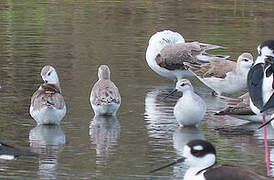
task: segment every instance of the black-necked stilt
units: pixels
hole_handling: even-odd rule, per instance
[[[204,140],[193,140],[188,143],[184,148],[183,158],[177,160],[173,162],[156,169],[152,170],[151,173],[157,171],[175,164],[185,162],[185,164],[189,166],[189,168],[186,172],[184,176],[184,180],[262,180],[273,179],[273,178],[260,175],[250,170],[243,167],[238,166],[224,165],[216,163],[216,150],[212,144]]]
[[[0,160],[11,160],[16,158],[20,156],[39,156],[39,154],[33,152],[25,151],[15,148],[2,142],[0,142]]]
[[[148,47],[146,53],[146,59],[149,66],[153,70],[161,76],[166,77],[170,79],[179,80],[186,77],[192,76],[194,75],[185,68],[184,62],[194,63],[198,60],[209,60],[217,57],[226,58],[229,56],[218,56],[207,54],[206,51],[207,50],[219,48],[224,48],[221,46],[216,45],[194,42],[186,43],[183,37],[179,33],[168,30],[164,30],[156,33],[150,38]]]
[[[274,100],[273,96],[274,88],[273,76],[274,68],[274,40],[267,40],[263,42],[258,46],[258,56],[254,66],[250,70],[248,74],[248,78],[247,82],[248,86],[248,90],[250,95],[250,106],[253,112],[257,114],[263,114],[263,124],[266,119],[271,119],[273,114]]]

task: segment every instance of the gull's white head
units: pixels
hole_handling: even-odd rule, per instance
[[[240,69],[248,72],[250,68],[251,68],[254,63],[253,57],[252,54],[248,53],[244,53],[242,54],[238,57],[237,64],[237,65]]]
[[[101,65],[98,70],[98,76],[99,80],[104,79],[110,79],[110,70],[108,66],[106,65]]]
[[[41,71],[41,75],[43,80],[45,83],[54,84],[58,84],[59,82],[58,76],[56,71],[52,66],[48,65],[47,65],[43,67]]]
[[[191,167],[189,168],[195,167],[206,168],[215,164],[216,160],[216,151],[213,145],[210,143],[204,140],[195,140],[191,141],[185,145],[183,155],[185,158],[185,163]]]
[[[193,91],[193,89],[192,85],[190,81],[186,79],[183,79],[179,80],[176,84],[176,89],[179,91],[183,92],[188,91],[188,90]]]

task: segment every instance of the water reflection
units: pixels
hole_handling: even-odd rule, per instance
[[[269,148],[269,152],[270,168],[270,172],[271,176],[274,176],[274,130],[273,128],[270,124],[266,126],[267,138]],[[262,140],[264,140],[264,132],[263,128],[259,129],[261,130],[255,131],[254,135],[257,139]]]
[[[184,127],[182,128],[180,127],[176,129],[173,134],[173,145],[179,155],[182,155],[183,153],[183,149],[186,144],[192,140],[199,139],[205,140],[205,138],[204,134],[199,128],[195,127]]]
[[[204,134],[199,128],[195,127],[179,127],[174,131],[173,136],[173,146],[176,151],[177,154],[181,157],[183,154],[184,146],[189,142],[192,140],[199,139],[205,140],[205,138]],[[182,164],[178,164],[173,167],[173,174],[177,177],[183,177],[188,167],[186,165]]]
[[[170,84],[163,84],[165,85],[161,85],[153,87],[146,95],[145,100],[145,119],[147,122],[147,126],[148,132],[150,137],[167,139],[166,138],[166,133],[171,130],[178,126],[178,125],[173,114],[173,110],[174,106],[177,101],[176,94],[163,100],[163,99],[167,94],[173,90],[172,85]]]
[[[30,131],[29,135],[30,145],[33,151],[34,151],[40,154],[39,161],[39,170],[38,175],[42,178],[56,179],[56,167],[58,163],[58,153],[62,151],[66,140],[65,139],[65,135],[62,129],[59,125],[38,125]]]
[[[90,123],[89,131],[90,139],[92,145],[95,145],[96,153],[98,157],[108,157],[111,151],[112,151],[111,147],[117,144],[117,141],[120,135],[120,124],[116,117],[117,116],[94,116],[93,120]],[[99,163],[101,162],[96,162]]]

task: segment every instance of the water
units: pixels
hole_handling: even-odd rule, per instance
[[[273,38],[274,18],[274,2],[270,0],[261,3],[254,0],[214,1],[120,1],[54,0],[45,2],[41,0],[18,1],[12,0],[1,0],[0,5],[0,83],[2,87],[0,91],[0,134],[1,140],[16,147],[41,153],[41,158],[21,157],[14,161],[0,162],[0,178],[27,179],[94,179],[151,179],[181,179],[186,169],[185,165],[177,165],[153,174],[147,172],[152,169],[180,157],[181,149],[186,141],[194,137],[207,139],[216,146],[218,153],[218,162],[245,165],[262,174],[266,174],[266,166],[264,160],[264,147],[262,130],[250,135],[227,135],[213,129],[225,125],[237,125],[247,123],[231,117],[215,117],[212,112],[225,107],[218,99],[210,96],[210,90],[193,78],[192,81],[196,92],[204,98],[208,106],[208,112],[199,129],[191,128],[179,129],[171,111],[179,95],[175,95],[162,102],[158,100],[173,88],[173,82],[159,76],[150,69],[145,61],[145,53],[149,37],[158,30],[171,29],[182,33],[187,42],[196,40],[225,46],[227,49],[215,51],[218,53],[230,55],[233,60],[244,51],[249,51],[256,57],[256,47],[263,40]],[[35,121],[29,115],[30,98],[41,82],[40,69],[46,64],[52,64],[58,72],[68,112],[59,127],[36,127]],[[97,79],[97,69],[100,64],[108,64],[111,70],[111,78],[119,88],[122,98],[122,104],[115,119],[95,119],[89,103],[89,96],[92,85]],[[272,174],[274,175],[273,162],[274,132],[271,126],[268,127]],[[244,128],[254,129],[258,125],[245,125]]]

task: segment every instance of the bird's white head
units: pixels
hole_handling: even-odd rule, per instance
[[[241,71],[248,72],[250,68],[251,68],[254,63],[253,57],[252,54],[248,53],[245,53],[241,54],[238,58],[237,63],[238,69],[239,67]]]
[[[198,170],[200,171],[213,165],[216,163],[216,151],[214,147],[210,142],[203,140],[198,139],[200,140],[193,140],[187,143],[184,147],[183,158],[181,158],[175,161],[160,167],[149,172],[155,172],[167,167],[171,166],[175,164],[184,162],[192,168],[193,168],[197,171]]]
[[[98,69],[98,76],[99,80],[104,79],[110,79],[110,70],[108,66],[106,65],[101,65]]]
[[[54,84],[59,84],[59,81],[58,76],[56,71],[52,66],[48,65],[47,65],[43,67],[41,71],[41,75],[43,80],[45,83]]]
[[[206,168],[215,164],[216,160],[216,151],[213,145],[210,143],[204,140],[194,140],[192,141],[191,141],[185,145],[183,155],[185,158],[185,163],[191,167],[189,168]]]
[[[274,57],[274,40],[267,40],[263,41],[257,48],[258,54],[258,56],[255,63],[257,64],[258,63],[264,63],[265,58],[266,56],[270,56]]]
[[[186,79],[183,79],[179,80],[176,84],[176,88],[177,90],[182,92],[189,91],[193,91],[193,89],[192,85],[190,81]]]

